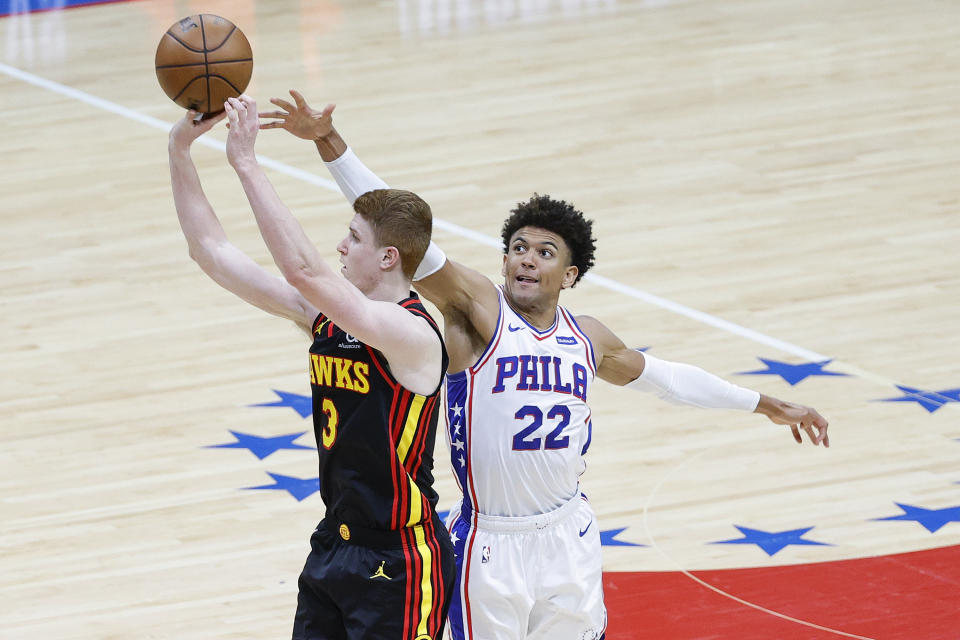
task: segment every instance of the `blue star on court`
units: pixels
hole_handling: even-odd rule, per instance
[[[932,413],[951,402],[960,402],[960,388],[950,389],[938,391],[931,391],[918,389],[901,385],[895,386],[906,395],[900,397],[880,399],[879,401],[886,402],[916,402],[930,413]]]
[[[319,490],[320,486],[319,481],[319,477],[305,478],[300,478],[278,474],[267,472],[275,482],[271,485],[264,485],[242,488],[245,490],[271,490],[286,491],[299,502],[303,500]]]
[[[792,386],[809,377],[816,376],[829,376],[848,377],[849,374],[823,370],[832,360],[799,364],[791,364],[775,360],[757,358],[766,365],[766,369],[742,372],[738,375],[778,375]]]
[[[804,539],[803,536],[815,527],[811,527],[777,532],[770,532],[733,525],[743,534],[742,538],[713,542],[709,544],[755,544],[765,551],[769,556],[773,556],[784,548],[791,545],[824,546],[835,546],[827,543]]]
[[[293,433],[274,437],[262,437],[230,430],[231,434],[236,438],[236,442],[216,445],[210,445],[204,448],[242,448],[250,450],[258,459],[263,459],[281,449],[301,449],[312,450],[313,447],[296,444],[293,441],[304,435],[306,432]]]
[[[960,522],[960,505],[941,509],[928,509],[907,504],[895,503],[904,513],[900,515],[873,519],[875,521],[890,521],[894,520],[915,521],[919,523],[931,533],[934,533],[950,522]]]
[[[281,399],[278,401],[267,403],[263,403],[247,405],[253,407],[289,407],[295,410],[302,418],[306,418],[312,414],[312,397],[303,395],[275,390],[272,391]]]
[[[646,545],[619,540],[615,539],[627,528],[626,527],[622,528],[603,531],[600,532],[601,546],[619,546],[642,547]]]

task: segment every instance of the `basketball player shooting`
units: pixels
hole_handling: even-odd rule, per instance
[[[414,278],[416,289],[441,310],[451,362],[446,376],[452,464],[463,495],[447,520],[455,546],[458,581],[448,619],[455,640],[595,640],[605,637],[606,617],[602,591],[601,542],[591,507],[578,488],[592,432],[587,396],[595,378],[636,391],[651,392],[669,402],[702,408],[731,409],[762,414],[778,425],[788,425],[797,443],[803,430],[813,444],[829,446],[827,421],[815,410],[734,385],[694,366],[662,360],[629,348],[597,318],[574,314],[558,304],[561,291],[574,286],[595,262],[592,223],[570,204],[536,194],[511,212],[503,227],[502,284],[496,285],[483,275],[449,259],[431,242]],[[387,185],[362,164],[332,126],[333,105],[313,111],[298,92],[290,91],[294,101],[270,100],[280,109],[262,114],[262,128],[284,128],[299,137],[313,141],[348,201]]]
[[[328,266],[273,188],[256,159],[254,145],[258,127],[255,102],[245,96],[228,100],[223,113],[197,123],[191,110],[170,131],[169,160],[175,207],[191,256],[216,283],[258,308],[294,322],[310,336],[309,366],[315,436],[318,444],[320,493],[327,512],[310,538],[311,550],[302,571],[292,637],[296,640],[326,640],[377,637],[410,640],[431,640],[441,637],[454,577],[454,554],[448,533],[436,514],[437,495],[433,487],[433,453],[443,374],[448,360],[439,329],[410,288],[410,280],[430,240],[431,210],[417,195],[401,190],[377,190],[354,200],[355,215],[338,247],[342,276]],[[191,143],[225,117],[231,119],[226,153],[244,188],[265,242],[284,278],[275,277],[230,243],[202,188],[190,151]]]

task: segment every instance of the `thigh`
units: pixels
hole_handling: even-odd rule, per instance
[[[469,522],[460,517],[451,525],[451,538],[454,544],[457,573],[457,582],[451,601],[448,622],[453,640],[522,640],[525,636],[529,614],[533,601],[524,578],[522,544],[524,534],[503,534],[473,530]]]
[[[584,500],[575,513],[539,535],[536,555],[538,559],[536,600],[530,618],[527,637],[531,640],[597,640],[603,637],[606,625],[606,611],[603,600],[601,547],[598,524],[588,503]]]
[[[321,530],[316,530],[311,538],[311,550],[298,580],[298,597],[292,635],[292,640],[347,640],[343,619],[337,603],[327,592],[328,576],[332,568],[331,562],[335,555],[334,542],[330,536]]]
[[[337,582],[337,599],[343,614],[347,637],[351,640],[432,640],[441,636],[454,577],[453,552],[445,530],[436,531],[431,527],[413,527],[409,532],[410,544],[401,549],[382,550],[343,544],[341,569]]]

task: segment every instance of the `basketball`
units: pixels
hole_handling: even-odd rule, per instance
[[[227,98],[239,96],[248,87],[253,67],[252,51],[246,36],[232,22],[222,17],[210,14],[200,14],[184,18],[172,25],[162,37],[156,51],[155,66],[157,77],[163,91],[179,106],[206,114],[220,112]]]

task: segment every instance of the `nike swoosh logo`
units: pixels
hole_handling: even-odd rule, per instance
[[[580,537],[584,537],[587,532],[592,524],[592,518],[584,530],[580,531],[579,534]]]
[[[511,332],[515,332],[523,328],[522,327],[522,326],[515,327],[511,324],[509,325],[508,326],[508,330]]]

